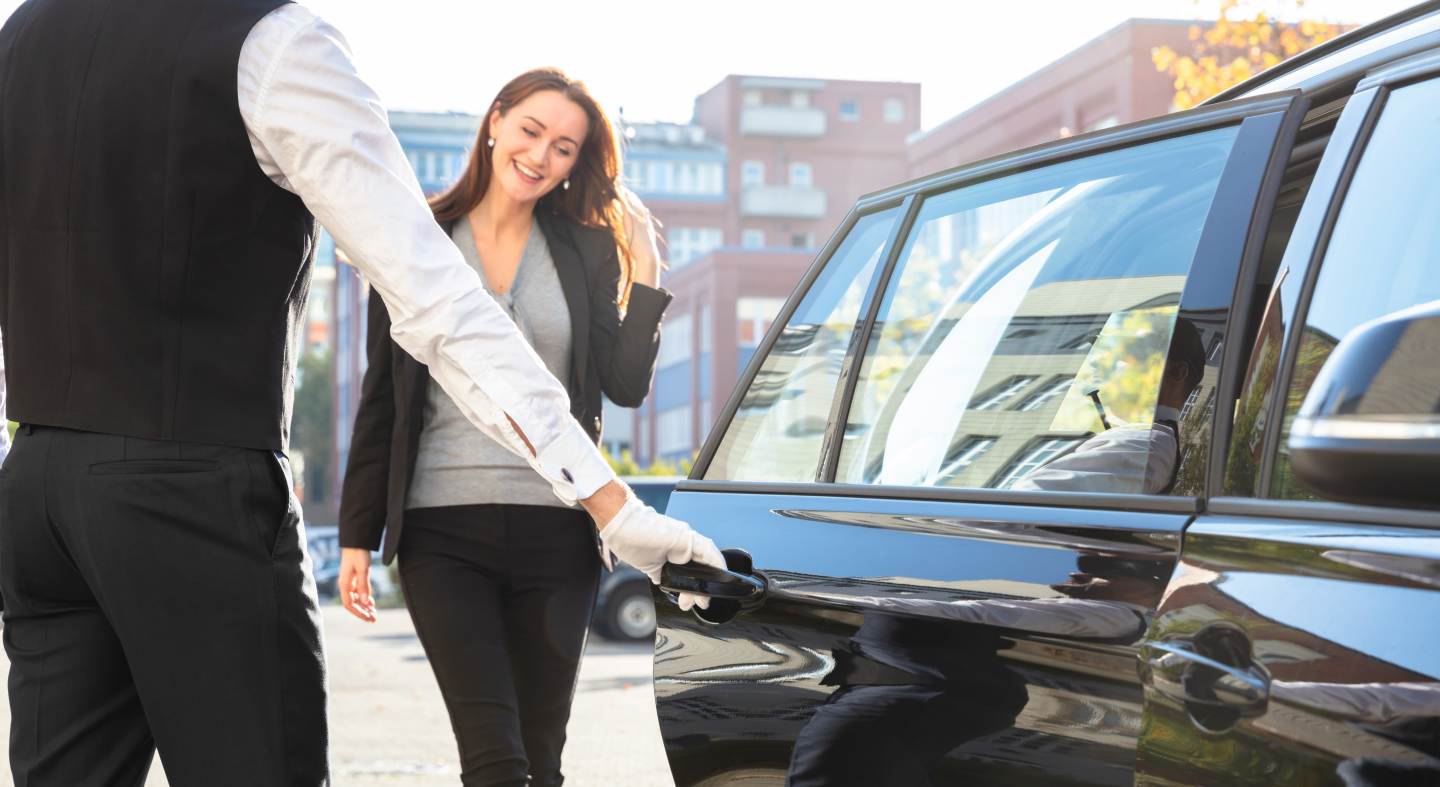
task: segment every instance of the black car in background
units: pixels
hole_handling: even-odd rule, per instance
[[[1304,53],[1199,108],[980,161],[862,198],[815,261],[757,352],[669,511],[729,548],[730,572],[670,566],[661,594],[703,586],[715,601],[702,613],[659,603],[654,676],[660,726],[677,785],[1243,784],[1440,784],[1440,49],[1440,4],[1428,3]]]
[[[650,581],[638,570],[624,563],[616,562],[613,571],[602,573],[592,619],[592,629],[608,639],[633,642],[650,641],[655,633],[656,621]],[[624,480],[642,501],[661,512],[665,511],[671,494],[680,478],[673,476],[625,476]]]

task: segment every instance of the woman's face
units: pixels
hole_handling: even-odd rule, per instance
[[[496,183],[516,202],[534,202],[567,179],[577,160],[582,143],[588,132],[588,120],[584,111],[578,104],[556,91],[547,90],[536,92],[514,106],[506,113],[492,112],[490,126],[495,143],[490,155]]]

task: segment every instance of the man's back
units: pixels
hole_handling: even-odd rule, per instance
[[[288,420],[292,342],[306,299],[314,224],[299,198],[272,183],[257,166],[236,99],[236,63],[249,31],[281,0],[29,0],[0,31],[0,310],[11,383],[10,414],[13,420],[106,433],[273,449],[284,447]]]
[[[328,784],[323,654],[292,481],[283,455],[293,337],[305,301],[314,223],[299,197],[272,182],[258,164],[238,97],[240,66],[255,31],[282,0],[29,0],[0,30],[0,311],[11,418],[22,423],[0,482],[0,582],[10,674],[10,763],[16,783],[34,787],[142,784],[157,747],[171,784]]]

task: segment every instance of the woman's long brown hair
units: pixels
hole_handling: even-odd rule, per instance
[[[553,68],[539,68],[521,74],[503,87],[486,112],[464,173],[453,186],[429,202],[435,217],[442,224],[466,217],[481,201],[487,190],[492,174],[489,140],[491,114],[497,110],[502,116],[534,93],[550,90],[560,93],[580,107],[587,115],[589,130],[578,151],[568,189],[554,188],[539,200],[536,210],[547,210],[586,226],[606,229],[614,238],[621,270],[621,285],[616,297],[622,305],[627,301],[633,274],[633,259],[625,227],[623,207],[617,188],[621,174],[619,149],[612,125],[584,84]]]

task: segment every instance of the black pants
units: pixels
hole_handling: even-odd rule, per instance
[[[409,610],[449,711],[460,754],[464,785],[529,785],[552,787],[562,784],[561,757],[578,668],[596,592],[600,565],[592,523],[584,512],[556,507],[516,505],[479,505],[408,510],[399,549],[400,574]]]
[[[271,452],[23,426],[0,474],[0,575],[11,709],[10,763],[17,787],[142,785],[157,746],[170,784],[178,787],[327,785],[324,665],[317,610],[299,516],[283,457]]]

